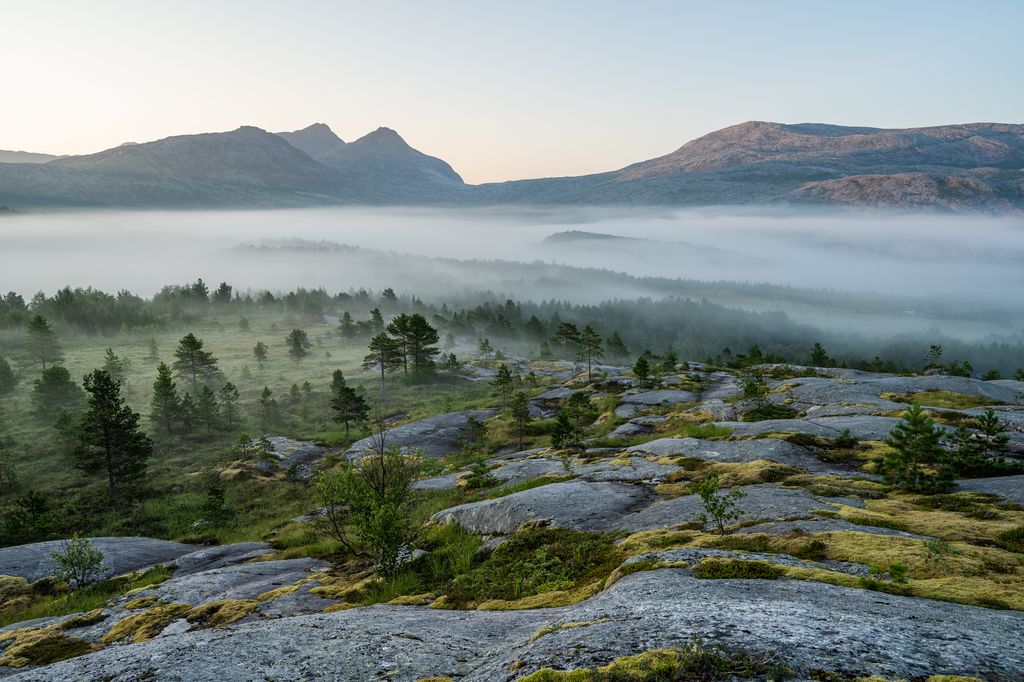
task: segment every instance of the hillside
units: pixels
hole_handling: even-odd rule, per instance
[[[923,210],[1006,212],[1024,209],[1024,125],[982,123],[906,129],[885,129],[814,124],[788,125],[755,121],[732,126],[695,139],[667,155],[608,172],[576,177],[546,178],[469,186],[447,162],[414,149],[394,130],[381,128],[347,144],[323,123],[276,135],[248,126],[232,132],[172,137],[144,144],[122,146],[91,155],[58,158],[42,164],[0,163],[0,200],[16,208],[92,206],[125,207],[261,207],[327,205],[346,203],[401,205],[447,204],[636,205],[685,206],[772,204],[872,207]]]

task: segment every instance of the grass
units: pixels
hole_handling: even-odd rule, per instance
[[[31,603],[16,609],[0,611],[0,626],[31,619],[66,615],[74,613],[85,612],[104,606],[111,600],[130,591],[162,582],[171,576],[170,569],[163,566],[157,566],[143,573],[130,577],[107,580],[85,588],[48,595],[35,595]]]
[[[447,603],[457,606],[466,606],[493,600],[511,601],[553,592],[570,592],[598,580],[603,581],[608,574],[621,563],[624,557],[607,536],[568,530],[548,528],[532,528],[518,531],[500,545],[481,563],[468,572],[455,577],[447,591]]]
[[[879,397],[885,400],[907,404],[916,403],[923,406],[954,409],[968,409],[976,407],[1001,404],[991,399],[950,391],[939,390],[904,394],[889,392],[882,392]]]

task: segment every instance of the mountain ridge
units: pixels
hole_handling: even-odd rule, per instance
[[[43,163],[0,163],[0,201],[21,208],[91,207],[180,208],[205,207],[277,207],[352,204],[391,205],[573,204],[687,206],[781,204],[930,210],[1004,212],[1024,210],[1024,125],[986,122],[900,129],[809,123],[786,124],[761,121],[748,121],[705,134],[664,155],[615,170],[580,176],[543,178],[470,185],[445,161],[412,148],[396,131],[384,126],[348,143],[322,122],[291,132],[271,133],[249,125],[223,133],[173,136],[139,144],[124,145],[92,154],[54,158]]]

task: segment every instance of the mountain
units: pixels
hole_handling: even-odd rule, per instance
[[[41,164],[0,163],[0,201],[17,208],[93,206],[175,208],[202,207],[285,207],[352,203],[398,205],[570,204],[686,206],[784,204],[995,212],[1024,210],[1024,125],[982,123],[906,129],[887,129],[806,123],[793,125],[754,121],[725,128],[692,141],[666,155],[606,173],[467,186],[447,162],[414,149],[394,130],[381,128],[347,144],[326,125],[318,123],[297,131],[273,134],[250,126],[230,132],[179,136],[142,144],[126,145],[91,155],[57,158]]]
[[[0,150],[0,163],[34,163],[38,164],[45,163],[61,157],[54,155],[21,151]]]
[[[0,201],[15,206],[89,206],[185,208],[208,207],[265,207],[319,205],[347,200],[338,175],[277,136],[253,127],[242,127],[232,132],[177,136],[142,144],[128,144],[91,155],[65,157],[40,165],[0,165]]]
[[[350,143],[336,147],[315,158],[350,177],[359,177],[361,181],[389,194],[397,201],[413,199],[432,200],[456,197],[464,185],[462,178],[444,161],[415,150],[394,130],[382,127]]]
[[[291,145],[315,159],[334,150],[338,147],[344,146],[345,142],[332,131],[325,123],[315,123],[303,129],[291,132],[276,133]]]
[[[699,205],[770,203],[808,203],[920,208],[1003,210],[1024,208],[1024,125],[982,123],[896,130],[819,124],[788,124],[749,122],[719,130],[687,143],[670,154],[610,172],[584,176],[498,183],[482,187],[488,201],[563,203]]]

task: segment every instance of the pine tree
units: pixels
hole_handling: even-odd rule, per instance
[[[480,354],[483,359],[488,359],[493,353],[493,348],[491,342],[486,338],[481,338],[478,343],[478,347]]]
[[[580,338],[580,333],[576,326],[569,322],[562,322],[557,328],[555,334],[555,338],[563,344],[565,357],[573,357],[573,349],[579,344]]]
[[[309,355],[309,350],[313,345],[305,331],[301,329],[293,329],[290,333],[287,338],[288,353],[295,363],[297,365]]]
[[[884,477],[887,483],[912,492],[933,493],[945,491],[951,486],[953,473],[947,465],[945,452],[940,444],[944,432],[925,411],[915,403],[904,412],[901,423],[892,430],[886,442],[890,447],[878,463],[878,470]]]
[[[159,348],[155,339],[151,337],[148,348],[148,353],[146,357],[146,361],[152,363],[159,363]]]
[[[205,426],[208,434],[212,433],[216,424],[219,411],[216,393],[208,386],[203,386],[196,400],[196,410],[198,418]]]
[[[17,480],[10,444],[10,437],[6,415],[3,410],[2,406],[0,406],[0,495],[6,494],[15,488]]]
[[[418,380],[423,380],[433,375],[435,367],[434,358],[439,352],[437,345],[439,337],[436,329],[430,325],[423,315],[414,314],[409,317],[407,342],[409,358],[412,366],[413,377]]]
[[[335,370],[332,377],[330,406],[334,411],[334,420],[344,425],[347,437],[350,430],[350,424],[366,421],[369,416],[369,408],[364,398],[358,394],[355,390],[347,385],[341,370]]]
[[[157,377],[153,385],[153,396],[151,402],[150,418],[152,423],[161,425],[165,433],[169,435],[173,433],[173,426],[178,414],[180,400],[177,393],[170,369],[165,363],[161,362],[157,369]]]
[[[522,391],[517,391],[512,397],[510,405],[510,416],[515,429],[517,440],[517,448],[522,451],[524,444],[524,437],[529,424],[532,420],[529,408],[529,402],[526,393]]]
[[[214,303],[221,306],[229,304],[231,302],[233,289],[231,285],[225,282],[221,282],[220,284],[213,294],[212,298]]]
[[[217,361],[211,353],[203,350],[203,341],[197,338],[192,332],[182,338],[174,352],[175,358],[173,368],[178,376],[188,380],[194,393],[198,393],[200,382],[206,383],[211,381],[217,376]]]
[[[140,416],[126,405],[120,391],[120,385],[105,370],[96,370],[84,378],[84,386],[89,395],[87,408],[77,424],[79,442],[74,452],[75,465],[86,473],[103,473],[106,478],[109,495],[113,500],[118,488],[138,482],[144,475],[147,461],[152,451],[152,443],[139,427]]]
[[[504,411],[512,394],[514,385],[514,380],[511,372],[507,364],[502,363],[497,370],[495,378],[490,382],[501,400],[501,409]]]
[[[258,369],[258,373],[262,375],[265,363],[266,363],[268,355],[268,348],[264,342],[260,341],[255,344],[253,351],[253,355],[257,363]]]
[[[378,369],[380,373],[381,391],[383,395],[385,388],[385,374],[401,365],[401,358],[393,340],[386,333],[379,333],[370,340],[369,347],[369,352],[364,359],[363,366],[368,369]]]
[[[594,361],[599,360],[603,358],[604,352],[602,346],[602,340],[599,334],[595,331],[591,325],[587,324],[583,329],[578,338],[578,345],[579,349],[578,358],[586,361],[587,365],[588,382],[592,382],[593,378],[592,373],[592,368]]]
[[[393,318],[387,327],[387,331],[394,339],[397,350],[400,355],[404,374],[408,375],[408,366],[410,334],[411,316],[405,313],[401,313]]]
[[[27,328],[32,364],[41,364],[43,372],[47,369],[48,364],[52,365],[63,361],[64,355],[54,333],[46,319],[36,313],[30,318]]]
[[[232,382],[226,382],[219,392],[221,408],[221,412],[226,422],[226,426],[229,430],[234,428],[237,411],[236,404],[239,399],[239,393],[237,388]]]

